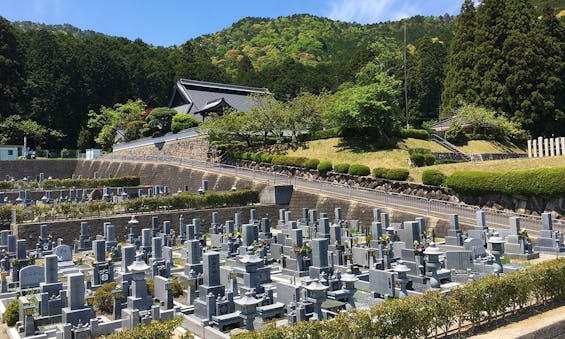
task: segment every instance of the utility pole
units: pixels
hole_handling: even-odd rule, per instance
[[[407,83],[407,48],[406,19],[404,19],[404,27],[403,25],[404,31],[404,49],[403,53],[404,73],[404,88],[405,110],[405,114],[406,126],[407,130],[409,128],[408,109],[408,104]]]

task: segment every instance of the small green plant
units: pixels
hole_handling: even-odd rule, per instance
[[[19,306],[20,304],[18,299],[11,301],[6,308],[5,312],[3,316],[4,319],[8,327],[14,326],[19,319]]]

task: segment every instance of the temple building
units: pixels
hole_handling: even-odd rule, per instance
[[[249,110],[254,104],[250,96],[256,94],[269,94],[268,89],[225,84],[183,79],[179,79],[175,85],[173,93],[168,106],[179,112],[191,114],[199,121],[203,121],[206,117],[212,113],[216,113],[221,115],[224,110],[228,108],[233,108],[239,111],[245,112]]]

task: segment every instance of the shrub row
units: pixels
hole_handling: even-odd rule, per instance
[[[280,165],[307,168],[308,169],[316,169],[323,175],[332,170],[337,173],[363,176],[367,176],[371,174],[371,170],[368,166],[361,164],[357,164],[341,163],[334,165],[328,160],[320,162],[318,159],[314,159],[302,157],[295,157],[280,155],[275,155],[264,153],[242,152],[230,152],[230,156],[236,159],[249,160],[257,162],[270,163],[274,165]],[[406,180],[409,175],[409,171],[405,169],[392,168],[394,169],[379,168],[373,170],[373,176],[380,178],[384,178],[392,180]]]
[[[402,129],[400,134],[402,138],[411,138],[425,140],[429,140],[431,137],[430,133],[427,130],[423,129]]]
[[[225,192],[221,193],[213,192],[207,192],[203,195],[199,195],[191,192],[184,192],[180,194],[172,196],[154,197],[147,197],[129,200],[124,203],[127,211],[150,211],[157,210],[165,206],[170,209],[184,209],[193,208],[197,209],[210,208],[229,206],[244,206],[253,203],[259,202],[259,192],[255,190],[240,190],[242,191]]]
[[[444,182],[447,176],[438,170],[432,169],[428,169],[430,170],[424,170],[422,173],[422,183],[426,185],[441,186]]]
[[[308,133],[302,134],[298,136],[298,140],[302,142],[317,140],[333,138],[342,136],[342,130],[339,128],[332,128],[328,129],[315,131],[312,131]]]
[[[434,155],[432,154],[430,149],[424,148],[415,148],[413,149],[409,149],[410,161],[411,159],[412,164],[416,166],[416,167],[429,166],[434,165],[436,160]]]
[[[136,176],[126,176],[122,177],[115,178],[93,179],[88,178],[82,179],[48,179],[44,180],[42,185],[44,189],[67,188],[83,188],[106,187],[131,187],[140,185],[140,177]]]
[[[551,301],[561,302],[565,300],[565,286],[562,282],[565,277],[565,259],[560,258],[539,264],[527,269],[506,274],[499,277],[494,275],[471,282],[460,288],[454,289],[449,295],[442,294],[437,291],[427,291],[423,295],[390,300],[375,306],[368,310],[354,310],[348,313],[339,313],[334,319],[301,322],[293,326],[284,326],[278,327],[274,324],[269,325],[264,331],[243,333],[233,336],[239,339],[258,338],[425,338],[447,330],[454,325],[460,330],[468,321],[473,327],[485,320],[489,322],[498,315],[509,310],[515,311],[529,305],[537,305]]]
[[[446,186],[464,195],[477,196],[488,194],[497,194],[554,197],[565,195],[565,167],[555,167],[553,168],[542,168],[501,172],[463,171],[454,173],[447,178],[445,182]]]
[[[382,178],[392,180],[403,181],[407,180],[409,176],[409,172],[408,169],[400,168],[387,168],[379,167],[372,170],[372,176],[376,178]]]

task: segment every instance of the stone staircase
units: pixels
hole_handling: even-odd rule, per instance
[[[432,141],[433,141],[439,144],[454,153],[458,155],[462,159],[468,161],[473,161],[473,159],[468,155],[462,152],[454,145],[450,143],[449,142],[438,135],[433,133],[432,137]]]

